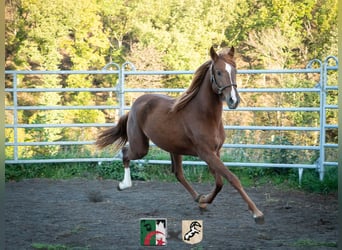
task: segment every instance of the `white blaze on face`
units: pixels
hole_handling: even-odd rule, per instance
[[[231,65],[230,65],[226,63],[224,64],[226,64],[225,68],[228,73],[231,83],[232,84],[234,84],[232,76],[232,69]],[[231,87],[231,97],[234,103],[238,102],[237,101],[236,91],[235,91],[234,87]]]

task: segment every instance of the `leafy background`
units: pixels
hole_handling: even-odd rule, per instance
[[[140,70],[194,70],[208,58],[208,49],[213,45],[218,49],[228,46],[236,46],[238,69],[261,69],[302,68],[313,58],[323,59],[329,55],[337,55],[337,0],[212,0],[187,0],[183,1],[167,0],[86,0],[74,1],[58,0],[52,1],[40,0],[7,0],[5,7],[6,37],[6,70],[85,70],[100,69],[108,63],[113,62],[121,64],[129,60]],[[19,112],[19,123],[101,123],[117,121],[118,115],[107,110],[61,110],[47,111],[24,110]],[[63,94],[54,92],[28,93],[23,92],[18,94],[19,105],[114,105],[118,103],[115,93],[68,92]],[[237,112],[233,115],[225,113],[223,119],[234,125],[318,126],[319,118],[318,113],[304,112]],[[24,75],[18,79],[18,86],[23,88],[46,87],[50,88],[107,87],[114,86],[118,78],[114,75]],[[301,145],[318,145],[318,134],[314,132],[303,132],[227,131],[227,143],[247,143]],[[242,106],[285,107],[291,105],[302,107],[311,107],[318,104],[319,98],[313,93],[280,93],[272,94],[244,93]],[[43,128],[29,129],[21,128],[18,135],[20,142],[71,140],[93,140],[98,132],[96,128]],[[317,157],[313,151],[296,154],[292,151],[260,152],[235,149],[222,154],[234,161],[254,161],[287,163],[316,161]],[[313,87],[318,80],[318,75],[238,76],[240,88],[280,87]],[[18,155],[22,158],[64,157],[71,154],[79,156],[102,154],[87,146],[29,146],[20,148]],[[188,87],[191,76],[142,76],[129,78],[126,82],[128,87]],[[327,142],[337,143],[337,129],[327,130]],[[337,124],[337,112],[329,111],[327,118],[329,124]],[[337,104],[337,91],[330,91],[328,98],[329,104]],[[6,142],[12,142],[14,137],[12,129],[6,129]],[[13,113],[6,110],[6,123],[13,124]],[[330,73],[329,78],[331,86],[336,84],[338,74]],[[130,105],[137,95],[128,93],[126,105]],[[327,159],[336,159],[337,151],[327,151]],[[10,106],[13,102],[13,96],[7,92],[5,103]],[[6,156],[12,158],[14,149],[6,146]],[[9,89],[12,85],[12,79],[7,75],[5,84]]]

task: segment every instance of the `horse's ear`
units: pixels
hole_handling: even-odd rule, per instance
[[[215,63],[217,61],[218,57],[218,55],[213,47],[213,45],[210,49],[210,54],[211,58]]]
[[[229,51],[228,54],[230,56],[233,58],[234,56],[235,50],[233,46],[232,46]]]

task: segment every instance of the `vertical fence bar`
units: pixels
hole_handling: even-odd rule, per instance
[[[120,99],[122,94],[121,93],[121,88],[120,86],[122,85],[120,81],[121,81],[122,77],[120,75],[121,70],[120,69],[120,65],[116,63],[112,62],[111,62],[107,64],[101,69],[104,70],[109,70],[113,65],[118,71],[118,84],[117,82],[118,86],[117,91],[119,98],[118,97],[119,101],[119,105],[120,105],[121,101]],[[119,116],[121,116],[121,106],[119,106],[119,112]]]
[[[325,171],[326,145],[326,130],[328,126],[326,118],[327,106],[330,106],[327,102],[328,86],[328,71],[332,69],[330,68],[329,67],[329,60],[333,60],[335,63],[336,67],[338,67],[338,59],[334,56],[329,56],[325,58],[323,65],[323,86],[321,86],[321,96],[323,108],[322,109],[321,117],[323,124],[320,128],[321,130],[320,151],[320,167],[319,172],[321,182],[324,178]]]
[[[119,84],[118,88],[119,96],[119,117],[121,117],[124,113],[125,100],[124,95],[124,67],[121,67],[119,70]]]
[[[120,80],[119,79],[120,84],[120,88],[119,108],[120,106],[119,115],[120,117],[125,114],[125,75],[125,69],[127,65],[131,68],[131,70],[135,71],[136,69],[134,65],[130,62],[126,62],[121,65],[119,76]]]
[[[319,167],[318,171],[319,171],[320,180],[322,181],[324,177],[324,172],[325,152],[325,146],[324,148],[325,143],[325,139],[326,133],[325,129],[326,125],[326,93],[327,73],[327,64],[326,62],[322,64],[321,65],[321,70],[320,93],[320,154],[318,166]]]
[[[13,73],[13,114],[13,119],[14,125],[13,123],[14,142],[14,149],[13,154],[14,152],[14,159],[16,162],[19,158],[18,139],[18,126],[19,122],[18,117],[18,105],[17,88],[18,83],[17,74],[15,73]]]
[[[320,90],[319,92],[320,96],[319,105],[320,121],[319,128],[320,126],[319,141],[319,157],[316,162],[316,168],[319,173],[320,179],[321,180],[323,180],[324,176],[324,164],[325,154],[324,150],[325,132],[325,86],[325,70],[324,72],[325,67],[321,61],[317,59],[312,59],[305,68],[313,68],[314,63],[319,65],[320,74],[319,81],[319,83],[315,86]]]

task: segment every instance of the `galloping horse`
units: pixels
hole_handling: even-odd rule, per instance
[[[132,106],[131,110],[120,118],[116,126],[103,131],[96,140],[96,144],[100,149],[114,143],[118,148],[122,148],[124,171],[124,178],[118,187],[120,191],[132,186],[130,171],[130,161],[144,157],[148,152],[150,140],[162,149],[170,153],[172,164],[172,170],[178,180],[198,203],[201,208],[205,208],[207,204],[211,203],[222,188],[223,184],[222,177],[226,178],[230,183],[240,194],[247,204],[249,209],[252,213],[256,223],[260,224],[264,223],[264,215],[255,205],[243,188],[239,180],[220,160],[220,151],[225,139],[225,134],[222,122],[223,101],[225,101],[230,109],[236,109],[240,101],[236,83],[236,66],[234,58],[234,46],[217,54],[212,46],[210,52],[211,60],[207,61],[196,70],[191,85],[177,100],[165,95],[153,94],[146,94],[139,97]],[[210,171],[215,178],[216,185],[212,192],[206,195],[201,195],[195,191],[185,178],[183,174],[182,161],[182,155],[188,155],[197,156],[207,163]],[[128,146],[124,146],[128,140]]]

